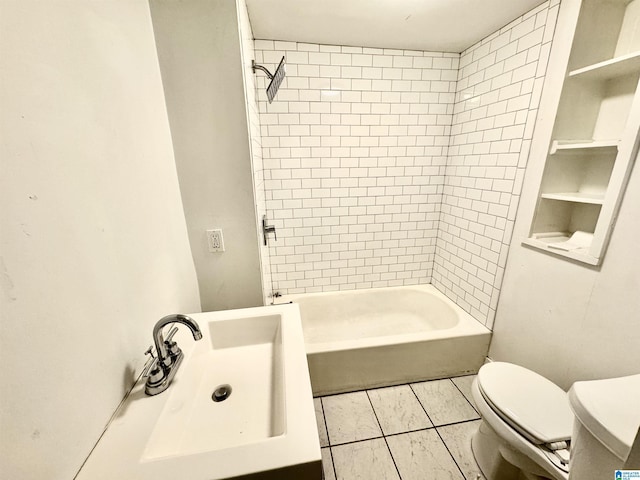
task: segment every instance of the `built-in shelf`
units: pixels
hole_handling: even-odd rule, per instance
[[[550,156],[560,152],[580,154],[596,153],[603,150],[612,150],[617,148],[619,141],[618,139],[614,139],[610,140],[601,140],[561,141],[559,140],[553,141],[550,151]]]
[[[640,51],[631,53],[575,70],[569,73],[569,78],[578,78],[592,80],[607,80],[613,78],[624,76],[628,74],[637,73],[640,69]]]
[[[589,255],[586,251],[586,249],[567,251],[555,249],[549,246],[553,241],[560,241],[569,237],[556,237],[554,238],[546,238],[542,239],[536,238],[528,238],[523,240],[522,244],[530,246],[557,256],[569,258],[580,262],[592,265],[599,265],[599,258]]]
[[[555,42],[548,70],[552,83],[545,82],[540,114],[548,122],[534,133],[531,153],[536,152],[536,161],[545,162],[530,230],[523,244],[552,254],[597,266],[602,260],[638,148],[640,131],[640,34],[637,28],[640,17],[640,0],[563,0],[561,8],[564,16],[557,29],[573,29],[571,46]]]
[[[591,204],[600,205],[604,202],[604,194],[593,194],[578,192],[572,192],[570,193],[542,193],[540,198],[555,200],[570,202]]]

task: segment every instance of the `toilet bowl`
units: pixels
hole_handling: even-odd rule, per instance
[[[487,480],[549,479],[568,480],[568,457],[567,442],[571,437],[574,417],[566,393],[547,379],[523,367],[503,362],[493,362],[482,366],[472,387],[473,397],[483,421],[472,440],[472,449],[476,460]]]
[[[640,424],[640,375],[611,379],[575,383],[569,394],[545,378],[523,367],[503,362],[493,362],[482,366],[472,387],[473,396],[482,419],[481,425],[472,438],[472,450],[477,463],[487,480],[599,480],[603,478],[613,478],[614,469],[629,468],[625,461],[630,451]]]

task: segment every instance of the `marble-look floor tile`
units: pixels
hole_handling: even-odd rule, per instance
[[[444,379],[411,384],[412,388],[415,392],[433,424],[437,426],[447,424],[480,418],[478,414],[452,382],[448,379]]]
[[[326,447],[321,449],[322,460],[323,476],[323,480],[336,480],[332,457],[331,453],[330,448]]]
[[[370,440],[352,443],[331,448],[335,467],[335,471],[337,480],[400,480],[385,440],[381,438]]]
[[[396,465],[401,476],[402,480],[464,480],[463,476],[435,430],[430,429],[387,437],[387,441]]]
[[[400,433],[432,427],[433,426],[413,392],[407,384],[399,386],[369,390],[367,392],[372,403],[379,422],[385,435]]]
[[[332,445],[380,437],[382,434],[366,392],[358,392],[322,397],[329,442]]]
[[[474,399],[472,394],[471,387],[476,375],[467,375],[469,376],[456,377],[451,379],[454,383],[476,410],[477,410]]]
[[[323,410],[322,403],[320,398],[314,398],[314,403],[316,420],[318,433],[321,447],[325,447],[329,445],[326,426],[325,423]]]
[[[473,421],[439,427],[437,429],[462,472],[464,473],[466,480],[473,480],[484,479],[478,466],[474,458],[471,447],[471,439],[479,427],[481,420]]]

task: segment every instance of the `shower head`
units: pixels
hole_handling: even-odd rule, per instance
[[[284,78],[286,73],[285,64],[285,57],[283,56],[274,74],[273,75],[263,66],[256,64],[255,61],[252,61],[252,67],[254,74],[257,68],[258,69],[266,73],[270,80],[271,80],[266,90],[267,95],[269,103],[273,103],[272,102]]]

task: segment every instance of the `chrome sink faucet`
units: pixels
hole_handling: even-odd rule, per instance
[[[162,330],[167,325],[175,323],[180,323],[188,327],[191,331],[195,340],[202,340],[202,334],[198,325],[191,317],[181,314],[173,314],[164,317],[157,322],[153,330],[153,335],[157,356],[149,368],[146,382],[145,391],[146,395],[155,395],[160,393],[167,389],[182,361],[184,356],[182,350],[178,347],[176,342],[172,340],[173,336],[177,331],[177,327],[172,328],[165,340]]]

